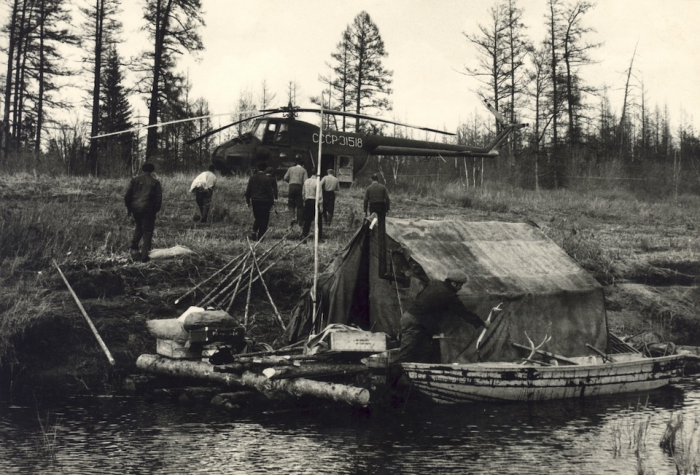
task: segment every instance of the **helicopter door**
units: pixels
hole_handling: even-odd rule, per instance
[[[349,183],[351,184],[354,180],[354,157],[350,156],[340,155],[337,160],[337,177],[341,183]]]
[[[335,156],[328,154],[323,154],[321,164],[321,176],[325,176],[327,174],[327,170],[331,169],[335,172],[336,171],[335,160]]]

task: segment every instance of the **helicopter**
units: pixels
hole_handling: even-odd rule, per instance
[[[319,169],[323,174],[332,169],[342,185],[352,184],[358,174],[366,164],[370,156],[390,156],[493,157],[498,156],[497,148],[511,132],[529,124],[507,124],[501,114],[486,101],[486,106],[495,116],[502,128],[492,141],[483,147],[468,146],[386,136],[330,130],[321,131],[319,126],[297,119],[297,114],[310,112],[357,118],[409,127],[421,130],[448,135],[455,135],[444,131],[410,125],[355,113],[320,109],[304,109],[292,106],[261,110],[260,114],[237,121],[216,129],[187,142],[191,144],[238,124],[252,122],[248,131],[219,145],[212,154],[212,164],[223,174],[245,173],[255,169],[260,161],[273,169],[276,176],[281,179],[287,168],[301,161],[308,171]],[[318,168],[319,140],[321,144],[321,162]]]

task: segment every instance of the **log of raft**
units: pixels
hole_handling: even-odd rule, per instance
[[[264,376],[249,371],[245,371],[240,375],[229,373],[214,372],[214,365],[200,361],[167,359],[158,355],[144,354],[137,359],[136,366],[143,371],[187,378],[199,379],[217,383],[230,387],[243,386],[253,388],[269,397],[275,398],[276,393],[285,393],[297,396],[307,395],[335,401],[341,401],[351,405],[364,407],[369,403],[370,395],[367,389],[340,384],[316,381],[303,378],[271,380]]]
[[[349,364],[312,363],[301,366],[279,366],[266,368],[262,373],[269,379],[286,379],[304,377],[315,377],[335,375],[344,375],[362,372],[367,370],[366,366],[358,363],[354,364]]]

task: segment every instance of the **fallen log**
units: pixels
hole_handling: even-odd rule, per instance
[[[270,367],[262,371],[263,375],[272,380],[305,377],[314,377],[352,374],[367,371],[367,366],[360,364],[338,364],[316,363],[312,363],[299,366],[288,366]]]
[[[201,379],[221,384],[225,386],[244,386],[254,388],[272,399],[281,393],[286,393],[296,396],[306,395],[336,401],[340,401],[357,406],[365,406],[369,403],[370,395],[367,389],[347,385],[315,381],[303,378],[276,380],[269,380],[264,376],[247,371],[239,375],[229,373],[215,372],[213,365],[201,361],[183,360],[174,360],[151,354],[143,354],[137,359],[136,366],[143,371],[158,373],[187,378]]]

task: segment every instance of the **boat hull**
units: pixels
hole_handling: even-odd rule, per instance
[[[513,363],[437,364],[402,363],[403,370],[415,389],[435,402],[448,404],[456,403],[508,401],[532,401],[587,397],[652,390],[679,381],[683,376],[685,360],[683,354],[653,358],[644,358],[636,355],[622,361],[593,363],[565,366],[545,366],[521,365]]]

